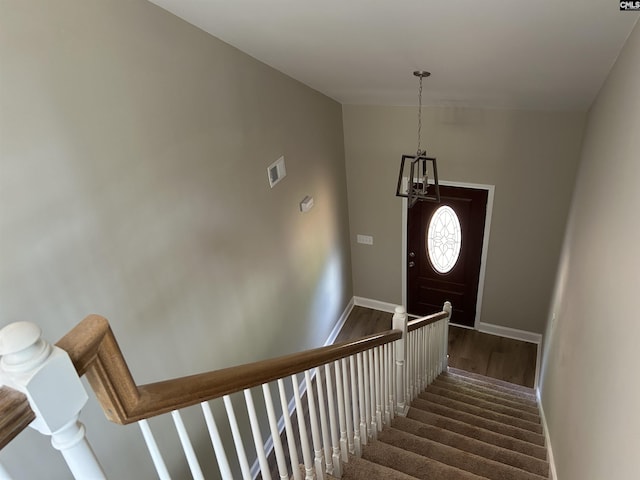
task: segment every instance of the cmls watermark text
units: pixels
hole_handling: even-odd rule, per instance
[[[620,11],[640,11],[640,1],[620,1],[619,3],[620,7]]]

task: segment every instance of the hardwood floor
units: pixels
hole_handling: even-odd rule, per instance
[[[505,338],[451,325],[449,331],[449,365],[453,367],[522,385],[529,387],[534,387],[537,355],[537,345],[531,343]],[[337,338],[335,343],[390,329],[392,314],[362,307],[355,306]]]

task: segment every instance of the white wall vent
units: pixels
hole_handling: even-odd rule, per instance
[[[280,181],[286,176],[286,171],[285,167],[284,156],[282,156],[274,162],[269,166],[267,170],[268,174],[268,178],[271,189]]]

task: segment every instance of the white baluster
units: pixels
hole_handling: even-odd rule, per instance
[[[445,320],[441,322],[440,328],[440,332],[438,338],[438,349],[439,353],[438,362],[438,373],[442,373],[442,371],[446,369],[447,365],[447,355],[448,347],[445,343],[447,339],[448,324],[445,318]]]
[[[243,480],[251,480],[252,478],[251,473],[246,454],[237,422],[234,409],[229,395],[225,395],[223,398],[225,407],[227,414],[238,459],[241,469]]]
[[[421,331],[424,329],[419,329],[415,331],[415,363],[416,367],[415,370],[415,374],[414,389],[415,387],[414,395],[416,396],[420,393],[421,389],[421,352]]]
[[[413,385],[414,355],[414,345],[413,347],[414,332],[409,332],[407,340],[407,390],[407,398],[410,403],[413,399]]]
[[[437,358],[434,360],[437,362],[436,369],[436,376],[440,374],[444,370],[446,370],[447,366],[447,351],[448,347],[444,343],[446,339],[448,327],[446,320],[441,322],[439,326],[439,331],[434,340],[434,344],[437,346],[438,352]]]
[[[427,363],[426,358],[428,353],[426,342],[426,338],[427,328],[421,328],[418,332],[418,385],[417,392],[420,394],[426,385],[427,381]]]
[[[429,349],[430,353],[429,362],[429,385],[439,373],[441,361],[441,347],[440,342],[435,341],[439,336],[442,330],[441,329],[442,322],[438,322],[438,323],[430,326],[429,332]]]
[[[431,381],[430,377],[431,375],[431,357],[435,352],[431,347],[429,339],[432,331],[435,324],[430,324],[423,329],[422,335],[422,339],[423,347],[421,347],[423,351],[423,364],[422,381],[423,387],[421,391],[425,389],[429,385]]]
[[[307,399],[309,408],[310,422],[312,432],[312,436],[314,448],[314,461],[317,479],[323,479],[325,467],[323,455],[322,443],[320,433],[320,429],[318,425],[318,417],[316,409],[311,376],[309,371],[305,371],[305,378],[307,390]]]
[[[338,428],[338,422],[334,397],[333,384],[329,363],[325,367],[325,377],[327,389],[327,397],[329,413],[331,439],[332,447],[333,476],[340,479],[342,476],[342,472],[340,456],[340,440]]]
[[[353,418],[353,432],[354,454],[359,457],[361,456],[361,441],[359,424],[360,414],[358,395],[358,376],[356,368],[356,357],[353,355],[349,357],[351,385],[352,408]]]
[[[434,358],[434,377],[440,374],[444,367],[443,355],[446,354],[442,340],[444,338],[446,326],[446,319],[438,323],[437,333],[434,336],[434,341],[433,339],[434,346],[437,351],[437,354]]]
[[[144,439],[160,480],[170,480],[170,476],[167,469],[163,458],[160,452],[152,432],[146,419],[144,419],[137,422],[141,429]],[[2,479],[1,474],[0,479]]]
[[[437,329],[437,324],[430,324],[425,330],[425,335],[426,353],[427,351],[425,368],[426,378],[426,387],[433,381],[434,367],[434,358],[436,358],[437,353],[437,349],[433,344],[434,333]]]
[[[336,397],[338,409],[338,415],[340,431],[340,457],[342,462],[348,462],[349,447],[348,442],[345,409],[345,390],[346,380],[343,383],[343,374],[341,366],[341,361],[337,360],[334,364],[336,387]],[[346,370],[344,377],[346,378]]]
[[[374,401],[371,396],[368,353],[367,351],[362,352],[364,369],[364,379],[365,401],[365,408],[366,428],[369,439],[375,439],[374,434],[371,429],[372,415],[372,401]]]
[[[323,442],[323,446],[326,472],[332,475],[333,471],[332,451],[328,423],[322,378],[321,367],[316,367],[316,386],[318,397],[318,403],[321,427]]]
[[[221,475],[224,480],[229,479],[233,479],[227,458],[219,433],[212,411],[208,402],[202,402],[201,405],[214,450]]]
[[[383,383],[383,388],[382,399],[384,410],[384,423],[389,426],[391,421],[388,398],[389,400],[389,365],[388,361],[389,353],[389,344],[385,344],[382,348],[382,353]]]
[[[353,404],[351,399],[350,378],[350,373],[346,357],[341,360],[342,366],[342,375],[343,383],[344,401],[346,428],[347,443],[348,453],[355,454],[353,424],[353,411],[354,405],[358,403],[354,400]],[[347,462],[348,460],[348,454],[347,456]]]
[[[402,338],[395,342],[395,387],[395,409],[397,414],[401,416],[405,416],[408,409],[405,396],[406,374],[406,348],[407,326],[407,317],[406,310],[401,306],[397,306],[392,321],[393,328],[402,331]]]
[[[175,410],[171,412],[171,414],[179,436],[180,441],[193,477],[196,480],[204,479],[203,474],[192,445],[185,426],[179,411]]]
[[[389,386],[388,401],[391,420],[393,420],[395,416],[395,394],[396,390],[395,379],[395,342],[388,344],[388,362],[389,382]]]
[[[432,345],[434,350],[434,354],[433,358],[434,362],[433,368],[434,376],[438,374],[442,367],[442,336],[444,332],[442,328],[442,320],[436,325],[434,327],[434,331],[432,341]]]
[[[264,445],[251,392],[249,389],[245,389],[244,392],[245,401],[250,422],[251,430],[263,480],[271,480],[271,476],[267,460],[264,449]]]
[[[366,399],[366,393],[368,389],[366,383],[367,376],[363,360],[363,354],[361,352],[357,354],[358,378],[358,386],[360,417],[360,437],[362,445],[367,445],[368,441],[368,433],[367,428],[368,422],[366,416],[368,405]]]
[[[288,480],[289,477],[283,448],[277,423],[277,421],[269,385],[265,383],[266,384],[262,384],[262,388],[271,434],[279,475],[281,480]],[[288,412],[285,405],[284,415],[286,416]]]
[[[431,341],[432,334],[435,324],[431,324],[424,328],[423,339],[424,347],[424,364],[423,383],[425,388],[431,383],[432,369],[433,362],[432,361],[433,355],[437,352],[432,348]]]
[[[373,349],[370,349],[366,352],[368,357],[369,373],[370,403],[370,434],[372,439],[376,440],[378,431],[376,409],[376,388],[375,375],[374,358]]]
[[[416,373],[416,396],[422,392],[423,380],[423,334],[425,329],[421,327],[416,333],[416,366],[417,364]]]
[[[294,433],[291,421],[285,388],[283,379],[277,380],[281,407],[285,424],[285,429],[289,453],[294,480],[302,480],[300,471],[297,450]]]
[[[414,351],[415,359],[415,367],[414,392],[414,398],[420,393],[421,389],[421,348],[420,342],[422,329],[414,330],[415,353]]]
[[[58,347],[50,344],[41,338],[41,329],[31,322],[17,322],[6,326],[0,332],[0,385],[5,385],[25,394],[36,417],[29,426],[46,435],[51,436],[52,446],[61,452],[74,477],[78,479],[90,478],[95,479],[104,479],[105,475],[85,435],[84,425],[78,421],[80,411],[89,399],[67,353]]]
[[[430,355],[428,336],[429,331],[429,327],[420,329],[420,389],[421,393],[426,387],[427,389],[429,374],[429,353]]]
[[[376,405],[376,418],[375,416],[377,431],[382,431],[382,393],[381,384],[380,357],[380,346],[373,348],[374,364],[375,395]]]
[[[420,379],[419,364],[420,353],[419,344],[419,330],[415,330],[413,335],[414,349],[414,367],[413,394],[413,398],[416,398],[419,392],[419,383]]]
[[[291,376],[296,408],[296,414],[301,443],[301,447],[305,469],[305,480],[314,480],[313,460],[311,455],[305,418],[300,395],[300,390],[296,374]],[[311,426],[315,420],[315,409],[312,415],[311,410],[309,408],[310,422]],[[307,395],[313,395],[312,390],[307,387]],[[321,467],[319,471],[323,471]]]

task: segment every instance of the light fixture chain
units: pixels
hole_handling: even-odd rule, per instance
[[[418,137],[417,156],[421,156],[421,132],[422,120],[421,116],[422,112],[422,98],[423,82],[423,78],[421,75],[419,78],[419,89],[418,98],[419,102],[418,111]]]

